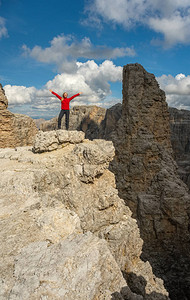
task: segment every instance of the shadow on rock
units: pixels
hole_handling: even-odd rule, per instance
[[[120,292],[116,292],[112,294],[112,296],[111,300],[166,300],[170,299],[168,297],[164,295],[159,293],[153,292],[149,294],[146,293],[146,288],[147,282],[144,278],[143,276],[137,276],[136,274],[123,272],[123,275],[128,285],[128,286],[122,288]]]

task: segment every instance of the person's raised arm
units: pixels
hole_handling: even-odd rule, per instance
[[[62,97],[56,93],[54,92],[50,89],[48,90],[54,95],[61,100],[62,100]]]
[[[70,100],[70,101],[74,98],[81,95],[83,93],[81,92],[77,93],[79,94],[74,95],[68,99]]]

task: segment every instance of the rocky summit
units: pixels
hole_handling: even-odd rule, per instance
[[[140,64],[130,64],[123,67],[123,104],[118,104],[106,111],[93,107],[88,108],[82,107],[73,110],[73,122],[69,131],[63,130],[40,131],[35,137],[31,146],[0,149],[1,174],[0,189],[0,238],[1,242],[0,253],[0,299],[5,300],[23,299],[108,300],[190,300],[190,255],[189,251],[190,233],[190,197],[188,187],[179,177],[171,142],[171,122],[164,92],[159,87],[154,75],[149,73]],[[6,111],[8,103],[2,92],[1,111]],[[182,144],[187,155],[188,145],[187,132]],[[46,127],[47,130],[51,129],[51,120]]]
[[[0,87],[0,148],[13,147],[31,145],[33,144],[34,138],[38,130],[33,119],[27,116],[19,114],[14,114],[12,113],[7,109],[8,105],[8,100],[5,95],[5,94],[1,84]]]
[[[131,211],[118,196],[114,174],[109,171],[109,165],[115,153],[112,141],[103,140],[85,141],[83,132],[71,132],[68,139],[68,131],[60,130],[47,132],[42,136],[38,135],[33,147],[20,147],[13,149],[0,149],[0,156],[1,167],[0,196],[1,227],[0,232],[1,245],[0,252],[0,299],[76,299],[86,300],[95,299],[129,299],[133,300],[152,299],[169,299],[162,280],[156,277],[153,273],[149,262],[143,262],[140,257],[142,252],[142,241],[136,221],[131,216]],[[53,149],[46,146],[55,144],[55,137],[59,138],[59,147]]]

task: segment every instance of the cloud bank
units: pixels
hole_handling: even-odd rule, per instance
[[[50,41],[50,47],[44,48],[37,46],[31,49],[24,45],[22,47],[24,55],[32,58],[40,62],[54,64],[58,67],[58,72],[74,73],[78,68],[77,64],[77,60],[84,59],[88,60],[91,59],[111,59],[128,56],[132,57],[136,55],[135,50],[132,48],[134,47],[112,48],[104,46],[95,46],[91,43],[90,39],[86,37],[80,41],[77,41],[73,36],[69,35],[62,35],[64,34],[54,37],[52,41]]]
[[[76,62],[77,70],[74,74],[62,73],[57,75],[51,80],[47,82],[43,89],[38,90],[34,87],[14,86],[8,85],[4,86],[5,93],[9,101],[9,105],[30,104],[35,110],[52,112],[60,109],[60,103],[54,95],[53,97],[49,90],[50,88],[61,95],[66,90],[70,96],[81,91],[83,94],[78,98],[74,99],[71,103],[71,107],[74,105],[95,105],[107,107],[112,104],[119,102],[119,100],[111,98],[111,92],[110,83],[113,82],[121,81],[122,77],[122,67],[114,65],[112,61],[107,60],[98,65],[92,59],[84,63]]]
[[[170,47],[178,43],[185,44],[190,44],[190,33],[189,29],[190,23],[190,0],[167,0],[163,1],[157,0],[151,1],[153,0],[97,0],[88,2],[85,11],[88,15],[88,19],[86,23],[100,26],[102,22],[107,22],[118,25],[122,25],[124,28],[129,29],[134,26],[143,25],[147,26],[151,29],[163,35],[163,41],[161,41],[164,47]]]

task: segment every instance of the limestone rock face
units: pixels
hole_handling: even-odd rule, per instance
[[[3,89],[1,85],[0,86],[0,148],[13,147],[31,145],[33,144],[34,138],[38,130],[33,120],[29,117],[24,115],[18,114],[14,114],[7,110],[8,105],[8,101],[6,97]]]
[[[43,296],[49,299],[68,299],[72,300],[79,299],[101,299],[106,294],[111,297],[111,291],[119,291],[126,283],[116,262],[110,252],[105,241],[97,238],[88,232],[87,234],[73,235],[57,244],[51,244],[47,241],[33,243],[22,249],[20,254],[16,257],[15,270],[15,274],[16,282],[12,289],[9,299],[39,299]],[[101,280],[102,284],[100,285]]]
[[[0,253],[0,293],[1,299],[37,299],[43,296],[49,299],[116,299],[129,299],[133,300],[152,299],[168,299],[168,294],[165,289],[162,281],[153,274],[149,262],[143,262],[140,257],[142,252],[142,243],[136,221],[131,218],[131,211],[118,196],[115,186],[115,176],[108,169],[114,154],[113,144],[104,140],[98,140],[92,141],[85,140],[77,145],[69,142],[64,147],[51,152],[33,153],[31,147],[19,147],[15,149],[0,149],[1,172],[0,191],[0,212],[1,216],[0,229],[0,238],[1,242]],[[64,136],[64,132],[60,130],[53,134],[59,133]]]
[[[148,73],[140,64],[132,64],[124,67],[123,72],[123,93],[122,116],[117,125],[113,140],[116,154],[112,167],[116,177],[116,182],[120,197],[124,199],[126,204],[131,208],[134,217],[137,218],[144,244],[143,249],[143,257],[150,260],[154,269],[159,274],[165,279],[170,291],[172,299],[185,299],[190,297],[189,283],[188,280],[189,276],[188,272],[190,264],[189,249],[189,243],[190,239],[189,230],[189,218],[190,198],[187,187],[180,179],[177,173],[175,160],[174,162],[170,138],[169,115],[164,93],[159,87],[154,75]],[[184,269],[181,265],[181,255],[187,269],[186,275],[184,275]]]
[[[179,168],[178,167],[178,172],[182,180],[188,185],[188,186],[190,190],[190,111],[184,110],[179,110],[175,108],[169,108],[170,116],[171,136],[172,147],[174,152],[174,156]]]

